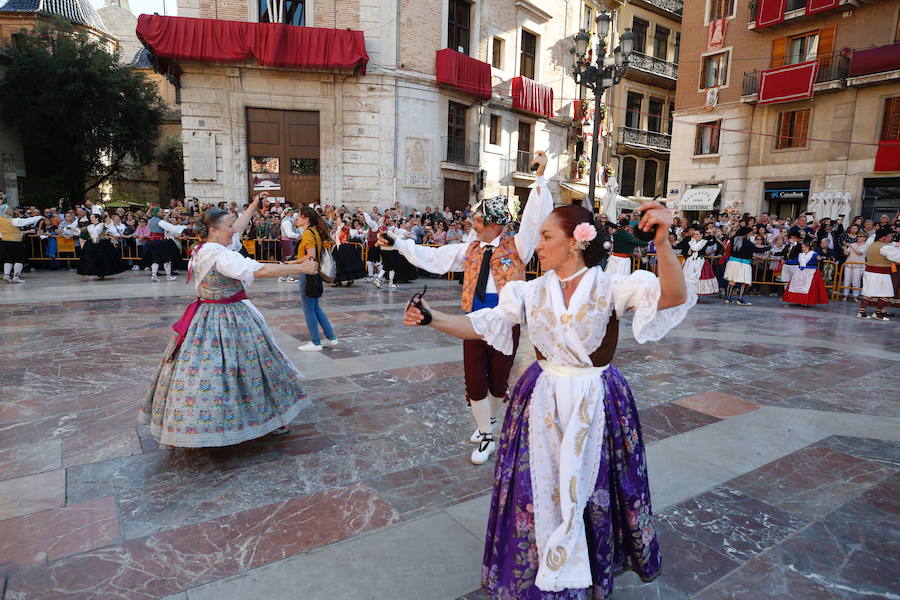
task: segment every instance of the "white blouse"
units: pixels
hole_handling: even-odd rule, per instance
[[[180,247],[180,242],[177,238],[183,233],[188,226],[176,225],[160,219],[159,227],[163,229],[165,239],[175,241]]]
[[[708,241],[702,238],[699,240],[690,240],[688,244],[690,251],[688,257],[692,259],[699,260],[704,258],[698,254],[700,250],[704,249],[707,245]]]
[[[813,251],[809,251],[804,253],[800,253],[798,256],[798,263],[800,267],[806,267],[808,263],[811,259],[816,253]]]
[[[238,252],[214,242],[206,242],[193,253],[188,267],[191,272],[195,285],[198,289],[202,280],[212,267],[224,276],[241,281],[245,288],[250,286],[254,282],[256,272],[264,266],[260,262],[243,256]]]
[[[89,235],[92,242],[97,243],[100,239],[104,231],[108,230],[107,229],[106,225],[102,223],[98,223],[96,224],[91,224],[87,226],[87,230]]]
[[[599,266],[585,272],[566,308],[559,279],[553,270],[529,282],[512,281],[503,288],[497,308],[477,310],[468,315],[476,332],[493,347],[511,356],[513,326],[527,322],[529,337],[546,360],[541,361],[542,372],[536,381],[529,410],[529,466],[533,484],[536,540],[540,562],[535,584],[544,591],[591,587],[592,583],[583,518],[584,507],[593,490],[601,464],[598,449],[603,441],[605,414],[603,373],[607,367],[594,367],[589,356],[600,347],[613,311],[620,318],[632,310],[634,338],[640,343],[660,339],[680,322],[697,300],[695,285],[688,284],[688,299],[684,304],[663,310],[657,309],[661,293],[658,277],[642,269],[626,276],[606,274]]]
[[[893,244],[887,244],[881,248],[879,252],[885,257],[889,260],[895,263],[900,263],[900,246]]]

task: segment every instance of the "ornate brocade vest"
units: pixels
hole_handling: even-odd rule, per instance
[[[23,237],[21,230],[12,224],[12,221],[8,218],[0,216],[0,240],[8,242],[18,242],[22,241]]]
[[[866,264],[871,266],[884,267],[891,267],[893,263],[879,252],[882,248],[888,244],[878,241],[876,241],[870,245],[866,252]]]
[[[494,250],[491,260],[491,272],[499,293],[505,284],[511,281],[525,280],[525,265],[519,256],[514,237],[503,235],[498,247]],[[478,242],[474,242],[469,245],[465,260],[464,275],[461,308],[467,313],[472,311],[475,290],[483,256],[483,250]]]

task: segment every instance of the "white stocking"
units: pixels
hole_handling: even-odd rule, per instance
[[[23,263],[15,263],[13,269],[13,276],[14,278],[18,278],[21,273],[23,269]]]
[[[499,398],[489,394],[486,399],[490,402],[490,415],[493,420],[495,420],[503,403],[503,398]]]
[[[492,432],[491,417],[492,417],[491,408],[490,395],[486,398],[478,401],[472,400],[470,401],[471,409],[479,431],[483,433],[488,433]]]
[[[164,267],[167,277],[171,277],[171,262],[166,262],[165,264],[164,262]]]
[[[393,284],[394,277],[395,275],[395,270],[394,272],[393,270],[389,272],[389,283],[392,284]]]
[[[5,277],[9,277],[12,269],[12,264],[10,263],[4,263],[3,266],[3,273]]]
[[[371,261],[367,261],[366,266],[367,264],[367,274],[370,278],[374,276],[374,265]]]
[[[152,263],[151,268],[152,277],[157,277],[159,268],[159,264],[157,263]]]

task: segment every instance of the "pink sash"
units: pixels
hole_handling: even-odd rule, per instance
[[[166,359],[171,360],[177,352],[181,345],[200,305],[205,303],[216,304],[231,304],[239,302],[247,298],[245,290],[241,289],[239,292],[227,298],[216,300],[204,299],[200,298],[189,304],[179,321],[172,325],[173,330],[179,334],[176,344],[168,358]]]

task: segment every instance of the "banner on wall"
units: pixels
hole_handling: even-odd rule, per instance
[[[707,111],[713,111],[717,105],[718,97],[718,87],[711,87],[706,90],[706,94],[705,103],[703,108]]]
[[[707,51],[719,49],[723,48],[728,19],[728,18],[722,18],[711,21],[708,26],[708,30]]]

